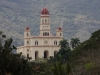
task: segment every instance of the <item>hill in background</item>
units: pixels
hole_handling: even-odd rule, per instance
[[[100,29],[98,30],[93,33],[92,34],[90,38],[82,43],[77,47],[75,47],[77,48],[73,50],[71,54],[71,60],[73,68],[73,71],[74,75],[100,75],[100,59],[99,61],[100,57]]]
[[[37,35],[39,34],[40,18],[40,13],[43,7],[44,7],[44,3],[46,4],[45,6],[47,7],[50,13],[51,23],[51,31],[54,35],[56,28],[60,25],[62,25],[64,33],[64,38],[69,39],[73,37],[77,37],[80,38],[81,41],[83,41],[89,38],[92,32],[93,32],[99,29],[100,27],[100,9],[99,11],[100,5],[100,0],[66,0],[45,0],[47,1],[41,0],[1,0],[0,3],[0,30],[5,32],[4,33],[9,37],[12,37],[14,40],[14,44],[15,42],[16,46],[23,45],[23,36],[24,30],[28,25],[31,30],[31,34],[33,35]]]

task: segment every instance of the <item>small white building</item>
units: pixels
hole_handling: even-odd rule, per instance
[[[54,56],[54,54],[58,51],[59,51],[60,46],[59,48],[58,44],[59,46],[59,41],[63,39],[63,32],[61,27],[59,26],[56,30],[56,35],[54,36],[51,34],[50,29],[50,19],[49,12],[45,6],[41,12],[40,21],[40,34],[37,36],[31,36],[31,33],[29,27],[26,27],[25,31],[24,32],[24,46],[17,47],[17,53],[22,52],[22,55],[24,55],[28,57],[32,57],[32,60],[34,60],[39,57],[40,58],[49,58],[50,56]]]

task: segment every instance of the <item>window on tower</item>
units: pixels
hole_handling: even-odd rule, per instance
[[[29,44],[29,41],[27,41],[27,44]]]
[[[60,32],[60,36],[63,36],[61,34]]]
[[[45,32],[44,31],[43,36],[49,36],[49,32]]]
[[[49,33],[48,31],[48,35],[49,37]]]
[[[47,36],[47,34],[49,33],[45,32],[45,36]]]
[[[45,19],[45,24],[47,21],[47,19]]]
[[[27,32],[27,36],[29,36],[29,34]]]

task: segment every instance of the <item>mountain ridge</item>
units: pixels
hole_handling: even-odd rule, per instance
[[[98,0],[79,0],[60,0],[51,0],[47,1],[41,0],[22,0],[1,0],[0,5],[0,30],[7,34],[8,37],[12,37],[14,40],[14,42],[16,45],[17,46],[23,45],[23,35],[25,27],[29,26],[30,30],[31,28],[32,35],[38,35],[39,33],[39,27],[40,21],[39,23],[40,18],[40,14],[41,10],[44,6],[44,2],[46,4],[45,6],[47,7],[50,13],[51,23],[51,31],[54,35],[55,34],[56,28],[60,25],[64,26],[63,27],[64,34],[64,38],[68,39],[68,40],[73,37],[77,37],[80,38],[81,41],[83,41],[89,38],[92,32],[93,32],[99,29],[100,27],[100,9],[99,11],[100,5],[99,6],[100,1]]]

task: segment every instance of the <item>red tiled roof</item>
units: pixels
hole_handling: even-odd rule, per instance
[[[49,12],[47,8],[45,7],[44,7],[41,13],[41,15],[49,15]]]

